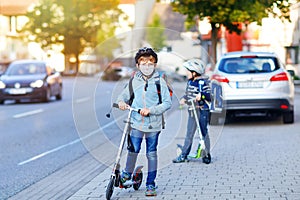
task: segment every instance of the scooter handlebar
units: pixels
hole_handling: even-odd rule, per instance
[[[128,110],[130,110],[130,109],[139,113],[140,114],[141,109],[135,109],[129,106],[128,105]],[[117,103],[113,103],[112,107],[117,108],[119,108],[119,105]],[[149,116],[149,115],[148,114],[148,116]]]
[[[187,100],[188,103],[192,104],[192,102],[195,103],[197,102],[196,98],[191,99]],[[205,103],[209,106],[210,106],[210,102],[209,102],[206,100],[204,100]]]
[[[119,108],[119,105],[117,103],[113,103],[112,107],[117,108]]]
[[[196,102],[197,101],[196,98],[191,98],[193,99],[188,99],[187,102]]]

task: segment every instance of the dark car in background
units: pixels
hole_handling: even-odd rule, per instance
[[[6,71],[1,75],[0,80],[0,103],[3,104],[7,100],[14,100],[18,101],[25,100],[39,100],[45,102],[50,101],[51,97],[55,96],[57,100],[62,100],[62,90],[63,86],[62,79],[60,73],[49,67],[44,61],[32,60],[19,60],[11,63],[8,67]]]
[[[232,52],[223,55],[217,63],[211,79],[216,80],[222,85],[223,91],[223,99],[225,104],[226,114],[226,118],[233,116],[244,115],[256,115],[277,116],[278,114],[282,115],[283,123],[294,123],[294,85],[291,75],[285,69],[284,65],[274,53],[266,52]]]

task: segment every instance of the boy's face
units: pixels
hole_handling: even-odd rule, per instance
[[[138,63],[137,65],[136,63],[136,67],[141,71],[143,75],[148,76],[152,75],[154,71],[155,66],[156,68],[155,58],[151,56],[143,56],[139,58]]]
[[[187,77],[188,79],[192,79],[193,77],[193,75],[191,71],[187,70],[186,71]]]

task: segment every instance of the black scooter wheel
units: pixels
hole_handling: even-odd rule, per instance
[[[133,179],[135,182],[133,185],[134,190],[138,190],[140,187],[142,183],[143,178],[143,174],[141,170],[140,172],[136,173],[133,177]]]
[[[106,189],[106,199],[109,200],[110,200],[113,193],[115,178],[113,177],[111,177]]]

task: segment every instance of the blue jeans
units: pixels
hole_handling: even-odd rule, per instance
[[[194,111],[190,110],[188,112],[188,117],[187,130],[183,148],[182,149],[182,156],[186,157],[190,152],[191,150],[192,145],[195,132],[196,132],[197,126],[194,115]],[[210,141],[208,133],[208,128],[209,114],[209,110],[203,110],[197,109],[198,116],[201,133],[204,139],[207,153],[210,153]]]
[[[146,186],[150,185],[155,186],[155,181],[157,173],[157,149],[159,133],[161,132],[144,132],[134,129],[132,129],[130,136],[131,141],[133,146],[134,146],[134,151],[128,151],[127,159],[126,163],[125,172],[129,173],[131,175],[133,172],[136,162],[138,154],[140,151],[143,138],[145,135],[146,143],[146,155],[148,162],[148,174],[146,182]]]

